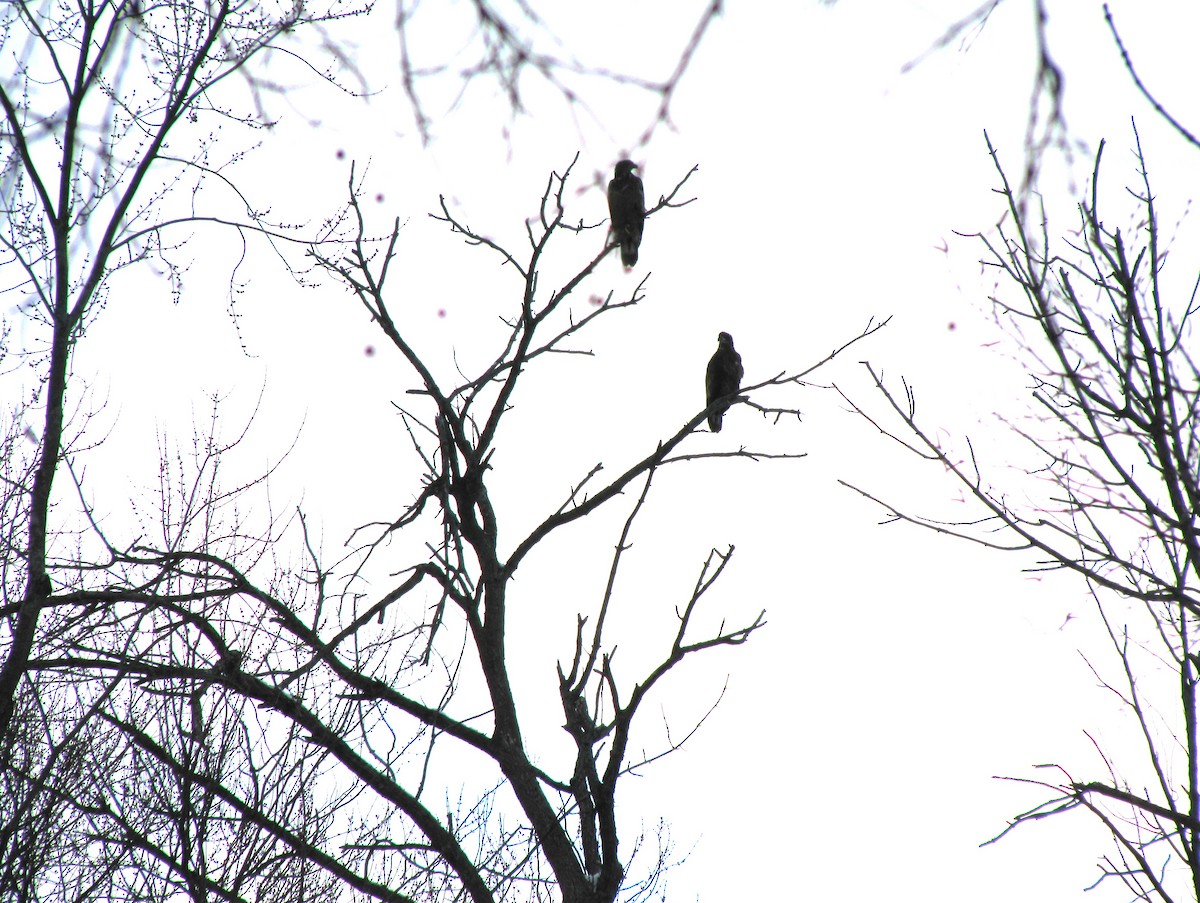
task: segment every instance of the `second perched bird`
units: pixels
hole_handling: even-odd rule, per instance
[[[706,390],[707,404],[711,406],[718,399],[738,393],[744,372],[740,355],[735,351],[731,335],[725,332],[720,332],[718,338],[718,348],[708,363],[706,379]],[[711,431],[718,432],[722,429],[722,419],[731,402],[721,406],[709,414],[708,421]]]
[[[607,196],[613,237],[620,244],[622,264],[628,269],[637,263],[646,212],[643,183],[632,171],[638,167],[631,161],[625,158],[616,164],[614,176],[608,186]]]

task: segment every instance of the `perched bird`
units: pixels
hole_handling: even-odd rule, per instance
[[[631,161],[625,158],[616,164],[614,178],[609,182],[607,194],[613,238],[620,244],[622,264],[629,269],[637,263],[646,212],[643,183],[632,171],[638,167]]]
[[[718,399],[738,393],[744,372],[740,355],[735,351],[731,335],[725,332],[720,332],[718,338],[718,348],[708,363],[706,381],[707,403],[710,407]],[[722,429],[722,419],[731,402],[721,406],[709,414],[708,421],[711,431],[718,432]]]

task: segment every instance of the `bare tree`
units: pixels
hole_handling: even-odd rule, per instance
[[[279,852],[266,850],[266,867],[249,859],[257,839],[227,849],[242,862],[213,864],[213,849],[228,847],[203,801],[205,775],[231,769],[231,746],[245,752],[245,738],[225,714],[203,728],[212,744],[201,754],[180,730],[164,733],[155,748],[179,757],[182,768],[148,766],[146,722],[169,726],[171,713],[202,710],[197,685],[155,695],[130,695],[123,673],[94,681],[62,664],[99,654],[110,643],[132,656],[146,636],[111,590],[128,572],[92,518],[81,470],[72,469],[87,452],[86,414],[77,407],[83,387],[71,368],[72,353],[107,301],[113,274],[149,262],[168,272],[178,292],[186,237],[203,224],[223,224],[279,242],[290,237],[238,191],[212,152],[220,125],[262,123],[246,112],[262,94],[248,74],[252,61],[304,29],[356,11],[343,6],[336,14],[307,4],[269,14],[256,4],[210,3],[149,5],[134,1],[75,6],[56,2],[4,4],[0,9],[0,133],[1,287],[11,306],[2,347],[12,426],[4,441],[4,626],[0,638],[0,765],[5,789],[0,806],[0,895],[21,899],[68,899],[170,896],[167,886],[186,887],[193,898],[207,898],[215,875],[227,884],[226,897],[239,900],[250,875],[279,869]],[[169,545],[210,516],[221,500],[199,482],[182,500],[193,507],[179,518],[167,513],[158,525]],[[303,760],[292,743],[288,754],[252,762],[254,780],[268,779]],[[199,185],[226,185],[232,204],[203,210],[195,199]],[[249,797],[265,819],[273,810],[261,788]],[[160,587],[123,584],[125,590],[145,599]],[[276,797],[280,809],[296,805]]]
[[[0,892],[21,899],[322,900],[326,898],[644,900],[656,890],[670,852],[624,830],[616,799],[621,776],[679,747],[691,730],[653,742],[635,738],[635,717],[674,669],[707,649],[742,644],[766,622],[764,613],[702,616],[734,550],[712,550],[676,600],[676,620],[648,671],[622,666],[608,624],[618,600],[615,577],[658,470],[705,458],[799,459],[796,450],[713,450],[694,435],[709,411],[701,409],[605,482],[600,464],[583,466],[577,487],[517,542],[504,544],[491,464],[515,388],[553,354],[570,353],[593,322],[644,301],[641,285],[626,299],[581,300],[605,254],[601,224],[572,226],[563,201],[569,172],[551,177],[525,251],[508,250],[457,220],[446,205],[438,215],[451,231],[499,257],[517,275],[506,331],[486,362],[469,375],[440,375],[393,321],[385,287],[400,228],[374,243],[352,187],[347,233],[305,234],[270,220],[216,158],[215,129],[220,124],[264,125],[271,86],[254,59],[352,11],[297,6],[271,14],[258,4],[131,2],[87,6],[17,3],[0,8],[3,55],[3,289],[25,316],[30,335],[6,334],[7,375],[23,392],[4,440],[4,629],[0,643]],[[297,245],[361,301],[415,379],[414,400],[398,407],[420,467],[410,505],[358,533],[352,555],[327,565],[302,513],[278,516],[266,491],[268,474],[241,481],[226,476],[246,433],[225,441],[215,423],[197,434],[189,453],[164,442],[157,492],[137,496],[133,523],[96,507],[84,464],[93,443],[71,357],[106,302],[115,272],[152,262],[179,285],[192,231],[206,225],[230,229],[286,256]],[[518,650],[506,632],[513,575],[541,543],[601,509],[628,504],[608,583],[591,609],[583,602],[551,687],[573,753],[565,772],[551,772],[537,708],[523,701],[512,677]],[[772,375],[713,405],[741,404],[775,419],[794,414],[808,375],[881,326],[876,323],[803,372]],[[537,281],[553,244],[562,260],[586,248],[573,276],[549,294]],[[716,6],[710,5],[661,93],[658,122]],[[664,216],[682,205],[685,179],[649,213]],[[227,189],[227,205],[206,208],[201,185]],[[395,562],[394,548],[413,535],[421,555]]]
[[[1116,670],[1093,664],[1097,677],[1123,704],[1142,749],[1141,761],[1096,742],[1100,773],[1083,775],[1066,765],[1044,765],[1050,776],[1028,780],[1051,791],[1047,802],[1014,818],[1013,826],[1078,809],[1090,811],[1111,833],[1115,851],[1102,858],[1099,882],[1116,878],[1141,900],[1200,899],[1200,725],[1197,720],[1200,517],[1200,374],[1191,348],[1197,284],[1176,278],[1144,155],[1135,131],[1138,178],[1129,191],[1134,209],[1116,214],[1101,189],[1102,143],[1076,228],[1054,243],[1048,218],[1029,219],[989,142],[1008,209],[994,237],[979,235],[987,252],[983,265],[1000,273],[1001,289],[992,300],[997,319],[1010,328],[1033,375],[1034,415],[1013,427],[1040,462],[1029,475],[1042,486],[996,483],[967,441],[965,455],[918,418],[913,390],[888,384],[868,365],[873,383],[887,403],[885,414],[855,409],[914,453],[947,470],[975,503],[974,514],[949,521],[913,512],[858,489],[888,509],[889,520],[910,522],[995,549],[1037,555],[1036,570],[1066,570],[1082,575],[1109,638]],[[1127,215],[1129,224],[1123,230],[1112,222]],[[1042,499],[1022,507],[1015,499]]]
[[[700,627],[701,609],[734,553],[731,547],[706,554],[694,585],[679,592],[675,626],[650,670],[629,675],[615,661],[616,640],[605,633],[617,597],[616,576],[658,470],[708,458],[793,460],[803,456],[790,450],[713,449],[697,443],[696,430],[711,411],[702,408],[607,482],[598,463],[534,529],[502,545],[509,512],[494,503],[490,463],[517,384],[537,374],[549,356],[572,352],[592,324],[646,300],[640,285],[628,298],[589,303],[583,289],[613,246],[602,244],[603,224],[572,226],[564,200],[570,171],[550,179],[524,253],[512,252],[460,222],[444,204],[437,218],[482,251],[497,254],[517,277],[507,329],[479,370],[446,385],[405,337],[389,309],[387,278],[400,234],[398,223],[381,244],[371,243],[356,195],[349,208],[359,232],[340,255],[314,244],[312,258],[350,288],[415,376],[414,403],[398,409],[423,470],[411,504],[361,534],[351,557],[328,568],[312,546],[307,567],[283,567],[282,546],[289,529],[306,535],[303,517],[252,527],[228,512],[226,501],[254,492],[259,482],[225,488],[216,473],[236,443],[200,442],[191,469],[165,480],[175,502],[161,504],[162,541],[117,542],[92,516],[90,533],[104,551],[97,559],[79,551],[80,589],[53,593],[44,605],[72,622],[27,664],[27,680],[90,694],[109,741],[121,743],[118,799],[145,803],[134,819],[123,806],[79,792],[71,809],[103,828],[105,857],[124,886],[154,895],[309,898],[349,888],[376,899],[555,899],[589,901],[649,898],[668,860],[663,850],[632,876],[622,842],[617,790],[622,776],[677,749],[695,729],[668,735],[657,749],[633,742],[636,716],[677,666],[710,648],[742,644],[766,622],[763,611],[729,627],[723,615]],[[593,610],[580,606],[573,643],[563,651],[554,690],[575,755],[563,775],[547,770],[537,706],[523,701],[512,679],[513,660],[529,653],[507,635],[511,580],[541,542],[597,511],[623,502],[628,506],[606,584]],[[746,404],[775,419],[799,413],[790,396],[815,370],[882,325],[873,324],[804,372],[771,376],[711,405]],[[538,272],[551,245],[586,250],[583,264],[560,288],[542,294]],[[374,590],[371,567],[403,534],[423,536],[424,560],[386,563],[388,584]],[[444,789],[460,775],[483,775],[491,788],[448,805]],[[648,212],[655,217],[679,209],[686,178]],[[768,390],[785,393],[783,405],[758,400]]]
[[[615,641],[605,634],[615,599],[616,575],[657,471],[705,458],[794,459],[796,452],[688,449],[709,411],[701,410],[606,482],[600,463],[584,469],[576,486],[528,532],[502,542],[512,514],[497,504],[491,462],[517,386],[534,377],[553,354],[591,354],[577,344],[599,318],[630,310],[645,299],[641,284],[626,299],[584,291],[613,245],[597,244],[604,224],[573,223],[564,200],[571,169],[550,177],[536,218],[527,224],[528,248],[513,251],[457,219],[445,201],[435,217],[471,245],[498,256],[510,278],[513,302],[493,350],[473,371],[461,360],[447,383],[409,338],[389,307],[389,273],[400,237],[400,225],[374,243],[352,183],[350,210],[359,234],[338,257],[314,247],[313,259],[347,285],[414,376],[413,401],[396,405],[423,474],[419,491],[404,509],[362,530],[349,574],[356,579],[403,534],[427,535],[428,558],[386,571],[405,577],[386,591],[361,595],[347,591],[337,598],[341,619],[316,632],[286,599],[254,593],[291,646],[308,650],[298,670],[275,685],[263,676],[286,673],[281,667],[243,669],[235,686],[300,725],[384,804],[388,812],[353,844],[371,874],[407,890],[413,882],[430,895],[429,874],[445,874],[444,893],[486,900],[505,898],[519,889],[523,899],[614,900],[623,887],[637,900],[654,892],[661,861],[632,883],[621,850],[616,788],[623,775],[679,747],[690,731],[657,749],[634,751],[630,738],[642,704],[680,663],[710,648],[742,644],[765,623],[765,612],[729,628],[723,616],[715,630],[696,627],[702,602],[732,556],[732,548],[709,552],[691,589],[680,594],[676,629],[663,639],[661,657],[648,671],[630,677],[614,662]],[[573,647],[560,657],[556,690],[565,730],[577,750],[567,774],[555,775],[539,764],[552,758],[537,747],[554,744],[528,725],[543,718],[533,701],[523,702],[512,680],[513,661],[529,654],[507,636],[513,577],[543,541],[605,507],[628,506],[606,585],[593,611],[579,610]],[[495,776],[504,798],[445,820],[425,795],[426,775],[437,770],[437,750]],[[343,721],[387,725],[393,756],[367,741],[328,729],[317,709],[278,691],[300,673],[327,684],[324,696],[354,709]],[[810,372],[882,325],[874,324],[803,374],[779,374],[744,388],[737,400],[776,418],[797,413],[795,405],[765,405],[754,399],[762,390],[800,387]],[[539,269],[559,246],[558,256],[584,249],[584,262],[559,288],[544,290]],[[678,209],[689,175],[648,211],[651,217]],[[317,586],[332,586],[336,576],[313,561]],[[404,752],[424,750],[405,781]],[[397,668],[408,672],[409,690],[398,689]],[[416,677],[432,671],[446,676],[428,685]]]

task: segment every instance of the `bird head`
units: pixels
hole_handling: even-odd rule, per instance
[[[615,176],[619,178],[629,176],[633,170],[638,169],[637,165],[628,159],[623,159],[616,164],[615,169]]]
[[[730,334],[723,331],[719,333],[718,340],[719,347],[733,347],[733,341]]]

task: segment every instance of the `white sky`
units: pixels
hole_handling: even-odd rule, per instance
[[[368,102],[349,102],[314,87],[294,92],[292,113],[240,170],[281,217],[319,219],[343,199],[350,158],[370,167],[367,196],[379,232],[397,215],[405,224],[392,290],[406,330],[443,367],[452,349],[469,358],[495,315],[514,303],[512,275],[426,217],[444,193],[474,228],[515,243],[549,176],[580,153],[575,187],[585,187],[626,151],[642,164],[648,198],[655,199],[698,162],[693,205],[651,219],[634,276],[609,261],[591,290],[627,292],[649,271],[646,302],[609,318],[587,344],[597,354],[530,369],[497,462],[505,537],[536,523],[597,460],[615,474],[703,406],[703,371],[719,330],[732,332],[751,381],[809,365],[875,318],[893,317],[891,327],[820,374],[871,403],[861,359],[911,381],[930,424],[995,439],[994,408],[1014,411],[1026,385],[983,314],[993,284],[978,275],[979,245],[951,234],[989,228],[1001,211],[981,131],[986,127],[1014,177],[1019,172],[1033,66],[1030,3],[1008,0],[983,32],[933,55],[909,75],[899,71],[975,3],[843,0],[836,5],[731,3],[706,37],[672,107],[677,132],[659,127],[647,148],[630,147],[649,121],[654,101],[593,85],[591,113],[571,109],[530,82],[529,116],[510,122],[488,90],[477,90],[436,126],[437,141],[423,149],[410,131],[385,7],[360,55],[380,91]],[[1106,842],[1082,814],[1027,828],[984,850],[977,846],[1043,794],[991,778],[1052,760],[1101,774],[1082,728],[1117,737],[1116,708],[1085,671],[1077,647],[1107,665],[1080,582],[1021,574],[1031,560],[993,555],[909,528],[877,526],[880,513],[835,480],[953,512],[956,489],[859,425],[828,392],[799,395],[806,420],[772,428],[744,406],[732,410],[720,437],[693,436],[694,449],[755,445],[809,452],[800,463],[708,462],[661,476],[636,536],[619,617],[634,634],[664,628],[711,546],[738,548],[713,600],[733,622],[767,608],[770,625],[747,646],[684,665],[642,715],[683,731],[731,675],[726,701],[687,749],[623,785],[626,816],[669,820],[678,852],[695,851],[670,877],[671,901],[787,900],[1058,901],[1080,900]],[[78,354],[116,439],[98,457],[96,493],[118,512],[128,488],[153,481],[156,425],[184,439],[207,415],[205,392],[227,393],[226,428],[233,433],[264,392],[246,472],[280,456],[298,430],[301,441],[272,488],[276,505],[302,498],[332,555],[355,524],[395,514],[419,485],[388,403],[413,383],[339,286],[299,289],[276,264],[254,262],[236,308],[247,358],[225,313],[230,240],[204,234],[179,307],[143,276],[123,284]],[[1066,75],[1067,124],[1084,145],[1075,175],[1082,186],[1097,139],[1104,136],[1111,197],[1133,174],[1129,117],[1135,113],[1160,196],[1178,212],[1195,191],[1197,152],[1182,149],[1130,89],[1096,3],[1051,3],[1051,48]],[[574,529],[523,565],[514,587],[514,636],[530,645],[528,717],[556,719],[552,662],[569,653],[575,607],[598,600],[619,521],[615,512],[597,529]],[[548,21],[586,61],[662,74],[696,16],[668,3],[557,4]],[[1197,19],[1178,3],[1127,0],[1110,4],[1144,76],[1184,121],[1200,124],[1194,90]],[[607,215],[601,189],[571,196],[575,216],[595,223]],[[1055,157],[1043,183],[1053,210],[1071,212]],[[601,235],[564,247],[560,271],[584,261]],[[986,446],[997,469],[1020,456],[1008,443]],[[565,749],[565,735],[547,740],[550,762]],[[1116,886],[1088,900],[1125,899]],[[629,638],[626,667],[644,652]]]

